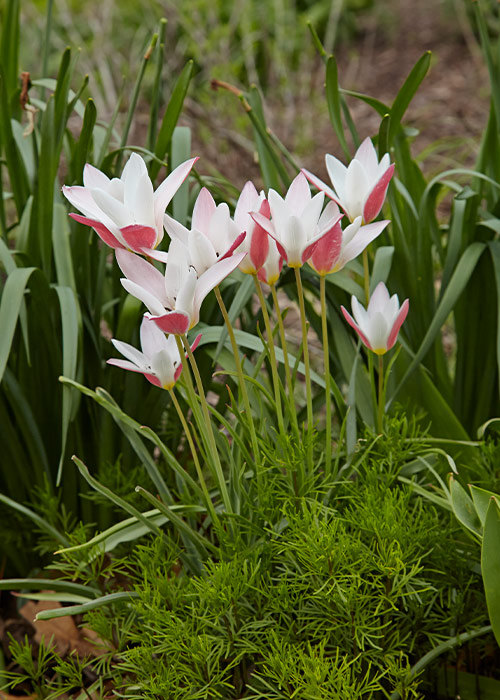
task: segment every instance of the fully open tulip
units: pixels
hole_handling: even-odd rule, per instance
[[[390,296],[384,283],[380,282],[372,295],[366,310],[353,295],[352,300],[352,310],[354,318],[347,312],[345,308],[341,307],[343,314],[347,321],[356,331],[364,344],[377,355],[383,355],[394,346],[401,326],[407,315],[409,307],[409,302],[407,298],[400,307],[397,295]]]
[[[334,203],[329,203],[321,214],[324,198],[323,192],[312,197],[306,178],[301,172],[297,177],[293,180],[284,200],[274,189],[269,191],[268,198],[271,214],[271,221],[261,213],[252,213],[252,217],[276,242],[279,251],[290,267],[301,267],[313,253],[317,244],[338,222],[342,217]]]
[[[182,370],[182,363],[174,336],[166,337],[164,333],[150,320],[143,318],[140,333],[142,352],[127,343],[113,339],[111,341],[115,348],[128,360],[114,359],[108,359],[108,364],[135,372],[141,373],[154,385],[168,390],[172,389]],[[201,337],[201,333],[190,348],[194,351]]]
[[[242,260],[244,253],[238,253],[217,262],[199,276],[191,263],[187,249],[180,241],[175,239],[171,242],[164,276],[153,264],[128,251],[120,249],[116,251],[117,262],[125,276],[121,281],[124,288],[131,294],[143,302],[150,312],[145,318],[153,319],[162,332],[183,335],[198,323],[201,304],[207,294],[235,269]]]
[[[212,196],[206,188],[202,188],[198,196],[193,210],[191,231],[165,213],[164,225],[171,238],[181,241],[188,249],[190,261],[200,276],[219,260],[229,257],[245,238],[245,231],[239,231],[235,224],[231,219],[228,205],[224,203],[216,205]]]
[[[92,227],[106,244],[115,249],[126,249],[165,261],[166,253],[155,250],[163,237],[163,217],[167,206],[188,175],[197,159],[193,158],[183,163],[173,170],[155,192],[144,161],[138,154],[133,153],[124,167],[121,177],[110,179],[103,173],[89,164],[85,165],[83,178],[84,186],[63,187],[63,192],[66,197],[83,215],[69,214],[76,220]]]
[[[347,167],[334,156],[327,154],[325,158],[327,170],[333,185],[333,189],[307,170],[302,170],[311,183],[333,200],[343,209],[351,222],[361,215],[364,225],[374,220],[381,210],[395,166],[390,163],[390,156],[386,152],[379,163],[375,149],[370,139],[366,138],[357,150],[353,159]]]
[[[362,219],[359,215],[343,232],[340,221],[319,241],[312,255],[308,260],[308,264],[321,276],[339,271],[350,261],[357,257],[375,238],[379,236],[388,224],[387,220],[376,222],[362,226]]]

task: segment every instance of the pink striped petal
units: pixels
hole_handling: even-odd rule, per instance
[[[269,240],[267,231],[257,223],[254,222],[254,226],[251,237],[249,256],[254,266],[257,271],[264,265],[269,251]],[[266,198],[262,203],[259,212],[260,214],[268,219],[270,218],[270,207]]]
[[[127,250],[117,250],[115,254],[119,266],[126,278],[137,285],[141,287],[156,298],[165,307],[167,303],[165,287],[165,276],[151,264],[139,256]]]
[[[378,215],[384,202],[389,184],[394,172],[395,166],[393,163],[385,172],[378,181],[370,193],[365,203],[363,210],[363,217],[364,223],[369,223]]]
[[[160,316],[156,316],[146,313],[145,317],[155,322],[156,324],[163,332],[176,335],[184,335],[189,330],[190,322],[189,315],[183,312],[173,311]]]
[[[99,221],[88,218],[74,213],[70,213],[69,216],[78,222],[92,227],[103,241],[105,243],[110,247],[116,249],[124,249],[125,247],[109,230],[106,226]]]
[[[244,231],[238,235],[235,240],[227,251],[220,256],[218,260],[220,261],[232,256],[234,252],[241,244],[245,240],[246,236],[246,232]]]
[[[340,222],[337,222],[317,244],[315,249],[309,260],[309,264],[321,275],[328,274],[335,266],[340,254],[342,245],[342,231]]]
[[[391,349],[394,345],[396,341],[399,331],[408,313],[409,309],[409,301],[407,298],[403,303],[389,335],[387,343],[387,350]]]
[[[345,318],[348,323],[358,334],[360,338],[367,348],[371,350],[372,348],[365,334],[361,330],[347,310],[341,305],[341,310]]]
[[[157,233],[154,228],[140,224],[133,224],[119,229],[122,235],[129,248],[137,252],[142,252],[142,248],[154,248],[157,241]]]
[[[340,201],[333,189],[325,183],[319,178],[309,171],[303,168],[301,172],[306,176],[310,183],[320,191],[324,192],[327,196],[339,205],[340,205]]]

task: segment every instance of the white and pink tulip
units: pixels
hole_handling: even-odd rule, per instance
[[[83,214],[70,214],[76,221],[91,226],[105,243],[116,250],[123,249],[166,261],[166,253],[156,250],[164,235],[163,219],[166,208],[181,185],[188,176],[197,158],[190,159],[173,170],[155,192],[148,174],[145,162],[140,155],[133,153],[127,162],[120,178],[109,179],[105,174],[89,164],[85,165],[83,178],[84,186],[63,186],[62,190],[66,198]]]
[[[306,169],[302,171],[316,188],[323,192],[341,207],[352,223],[361,215],[363,224],[368,224],[376,218],[382,207],[395,166],[390,163],[390,157],[387,152],[379,162],[376,151],[370,139],[366,138],[357,150],[353,159],[347,166],[330,154],[325,155],[326,167],[332,184],[332,188]]]
[[[407,315],[409,308],[409,302],[407,298],[400,307],[397,294],[390,297],[385,284],[380,281],[371,297],[366,310],[353,295],[351,302],[353,315],[352,317],[342,305],[341,309],[346,320],[355,330],[366,347],[378,355],[383,355],[394,346],[400,329]]]

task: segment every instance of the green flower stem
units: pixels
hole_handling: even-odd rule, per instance
[[[211,450],[214,466],[219,487],[224,505],[227,512],[231,514],[232,510],[230,499],[225,480],[212,426],[208,409],[207,401],[202,382],[198,367],[186,335],[182,335],[181,337],[184,348],[188,356],[196,383],[199,396],[201,400],[201,407],[205,424],[206,433]]]
[[[332,412],[331,407],[332,401],[331,397],[330,384],[329,353],[327,319],[326,296],[326,280],[324,275],[320,276],[320,295],[322,323],[322,339],[324,358],[325,388],[326,410],[326,434],[325,457],[325,473],[330,475],[331,465],[331,444],[332,440],[331,435]]]
[[[207,487],[199,461],[197,452],[189,426],[183,413],[173,389],[169,389],[169,393],[178,415],[184,430],[191,452],[201,487],[206,500],[207,507],[215,527],[220,527],[220,522],[217,515]]]
[[[311,431],[313,426],[312,391],[311,387],[309,354],[307,336],[307,326],[303,288],[300,273],[300,269],[296,267],[294,269],[297,286],[302,330],[303,346],[303,353],[305,369],[306,393],[308,430]]]
[[[363,251],[363,259],[364,281],[364,288],[366,301],[366,305],[368,305],[370,297],[370,276],[369,269],[368,252],[366,248]]]
[[[378,402],[376,384],[374,363],[374,359],[372,351],[368,349],[368,370],[370,382],[374,424],[375,425],[377,424],[378,408]]]
[[[292,418],[292,423],[297,437],[299,437],[299,432],[297,414],[295,406],[294,389],[289,361],[285,331],[275,284],[271,284],[270,287],[274,306],[277,316],[280,338],[283,353],[286,381],[289,395],[290,405],[290,414]]]
[[[383,355],[379,355],[378,364],[378,404],[377,427],[378,432],[380,435],[383,431],[383,420],[385,400],[384,374],[383,359]]]
[[[268,339],[268,345],[271,364],[271,368],[278,421],[279,433],[285,434],[284,426],[281,399],[279,379],[277,368],[277,363],[273,339],[273,335],[265,299],[257,275],[253,275],[256,290],[261,306]]]
[[[214,290],[220,308],[227,328],[235,360],[241,395],[244,405],[251,437],[253,454],[256,462],[260,461],[260,454],[255,427],[252,414],[241,362],[238,347],[231,322],[228,313],[218,286]],[[259,474],[259,469],[256,473]]]

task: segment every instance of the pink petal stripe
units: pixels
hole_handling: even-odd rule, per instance
[[[387,349],[389,350],[393,347],[395,343],[400,329],[408,313],[409,309],[409,301],[407,298],[403,303],[388,338],[387,345]]]
[[[252,262],[256,270],[259,270],[264,264],[268,255],[269,249],[269,240],[267,231],[263,228],[258,223],[254,222],[254,226],[251,239],[249,255]],[[264,199],[258,212],[267,219],[269,219],[271,214],[269,202],[265,199]]]
[[[352,317],[342,305],[341,310],[345,318],[348,323],[358,334],[360,338],[365,345],[368,349],[372,350],[370,343],[365,335],[360,329]]]
[[[196,337],[194,341],[191,346],[191,351],[194,352],[198,346],[201,340],[202,336],[202,335],[200,332]]]
[[[219,261],[227,258],[232,256],[237,247],[242,243],[246,236],[246,232],[241,232],[237,237],[230,247],[224,254],[219,257]]]
[[[142,252],[142,248],[154,248],[157,241],[157,233],[155,229],[151,227],[139,224],[133,224],[122,228],[121,227],[120,231],[129,248],[137,252]]]
[[[188,331],[190,323],[190,319],[187,313],[181,312],[173,311],[161,316],[153,316],[147,313],[146,312],[145,317],[154,321],[156,324],[163,332],[176,335],[183,335]]]
[[[158,387],[162,387],[160,380],[156,376],[149,374],[143,370],[126,361],[112,358],[112,359],[107,360],[107,364],[121,368],[130,371],[143,374],[151,383]]]
[[[337,222],[317,244],[309,262],[319,274],[326,274],[333,269],[340,255],[342,244],[342,231],[340,222]]]
[[[74,213],[70,213],[69,216],[78,222],[92,227],[98,235],[109,247],[114,248],[124,249],[125,247],[101,222]]]
[[[306,176],[310,183],[320,191],[324,192],[328,197],[340,205],[340,202],[335,193],[334,190],[319,178],[309,171],[303,168],[301,172]]]
[[[387,190],[395,169],[395,165],[391,163],[391,166],[385,171],[372,190],[365,203],[363,211],[363,217],[364,223],[369,223],[379,214],[385,199]]]

